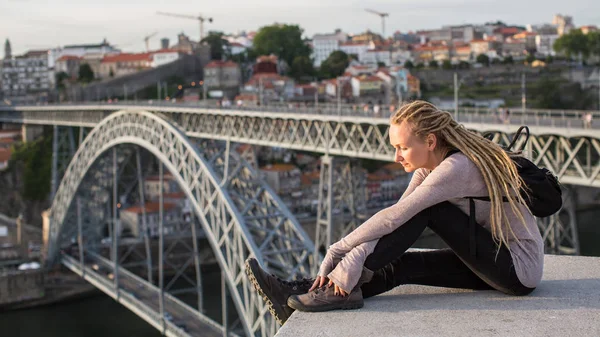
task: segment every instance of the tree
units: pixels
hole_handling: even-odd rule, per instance
[[[448,70],[452,69],[452,63],[448,60],[444,60],[442,64],[442,68],[446,70]]]
[[[377,62],[378,69],[379,68],[385,68],[386,66],[384,62],[379,61],[380,62]]]
[[[94,77],[94,73],[89,64],[85,63],[79,66],[78,76],[79,82],[84,83],[88,83],[94,80],[95,76]]]
[[[230,45],[228,41],[223,38],[224,32],[210,31],[206,37],[201,40],[201,43],[205,43],[210,46],[211,56],[211,60],[220,60],[224,59],[224,56],[228,56],[230,53]]]
[[[507,55],[509,56],[504,57],[502,63],[505,64],[513,64],[514,62],[514,60],[512,56],[511,55]]]
[[[290,70],[290,76],[299,81],[306,80],[310,80],[314,78],[315,74],[315,70],[313,66],[311,59],[305,56],[296,56],[293,61]]]
[[[410,69],[414,68],[414,65],[412,61],[408,60],[404,63],[404,67],[408,69]]]
[[[65,88],[64,81],[64,80],[69,78],[69,76],[66,72],[62,71],[62,72],[57,73],[55,77],[56,81],[57,88],[60,90]]]
[[[423,62],[418,62],[420,63],[417,63],[416,67],[417,69],[421,69],[425,67],[425,66]]]
[[[469,69],[470,67],[470,63],[465,61],[460,61],[458,65],[458,68],[461,69]]]
[[[322,78],[334,78],[342,75],[349,64],[349,57],[345,52],[341,51],[334,51],[321,63],[320,70],[320,74]]]
[[[526,63],[529,64],[533,63],[536,59],[534,55],[532,54],[528,54],[525,60]]]
[[[482,64],[486,66],[489,66],[490,62],[489,57],[485,54],[479,54],[476,58],[476,62]]]
[[[570,31],[568,34],[563,35],[555,41],[553,47],[556,52],[563,53],[569,58],[573,56],[577,56],[581,54],[584,59],[588,57],[590,53],[590,45],[588,36],[583,34],[581,30],[578,29]]]
[[[595,32],[590,32],[587,34],[588,44],[588,49],[591,55],[596,55],[594,56],[600,57],[600,31],[593,31]]]
[[[300,56],[310,57],[311,51],[309,46],[302,38],[303,30],[297,25],[275,24],[260,28],[253,40],[254,50],[260,55],[266,55],[273,54],[278,56],[281,60],[285,61],[288,65],[292,64],[295,57]]]
[[[428,65],[430,68],[434,68],[435,69],[439,67],[439,65],[437,61],[435,60],[431,60],[433,61],[430,61]]]

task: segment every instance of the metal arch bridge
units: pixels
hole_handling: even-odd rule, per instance
[[[116,258],[110,262],[90,252],[85,258],[80,244],[79,260],[59,253],[59,248],[74,230],[82,243],[86,225],[94,225],[85,215],[98,213],[93,203],[93,185],[85,182],[95,171],[112,171],[115,180],[118,165],[123,161],[115,149],[121,144],[135,144],[153,153],[176,179],[193,205],[197,219],[207,236],[223,272],[223,279],[228,288],[240,318],[241,331],[247,335],[272,335],[276,328],[265,307],[243,275],[243,262],[247,256],[254,256],[272,271],[282,276],[307,275],[315,266],[316,250],[291,213],[267,185],[259,179],[251,165],[230,150],[231,142],[279,147],[323,153],[327,156],[340,156],[391,161],[394,150],[387,144],[387,118],[348,117],[285,113],[269,113],[169,107],[99,106],[54,106],[37,107],[0,108],[0,121],[30,125],[53,125],[55,129],[54,153],[56,158],[53,173],[55,195],[49,217],[51,234],[50,258],[61,258],[61,262],[118,300],[166,334],[176,336],[189,335],[164,317],[165,308],[175,302],[204,323],[204,327],[219,334],[227,331],[227,324],[220,326],[196,310],[190,308],[162,290],[119,267]],[[526,147],[533,160],[557,173],[564,184],[600,187],[600,132],[596,130],[570,129],[555,127],[532,127],[533,137]],[[561,225],[558,218],[541,227],[547,231],[544,235],[554,236],[557,248],[567,239],[567,246],[577,246],[573,229],[574,208],[568,205],[571,225]],[[507,144],[516,127],[510,125],[466,123],[466,127],[482,132],[493,132],[495,141]],[[127,292],[127,282],[140,284],[151,292],[157,292],[161,305],[152,309]],[[226,140],[226,150],[213,153],[203,152],[192,139]],[[114,269],[114,282],[108,281],[95,273],[86,258]],[[71,132],[61,132],[62,127],[80,127],[82,131],[78,148]],[[331,202],[321,208],[329,212],[328,219],[331,223]],[[58,186],[62,167],[69,163]],[[92,128],[85,138],[83,131]],[[114,235],[113,246],[118,244]]]

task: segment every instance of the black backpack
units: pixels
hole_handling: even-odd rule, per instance
[[[539,217],[546,217],[554,214],[560,210],[562,206],[562,193],[560,184],[556,176],[551,172],[545,168],[541,168],[526,158],[521,156],[510,156],[517,168],[518,173],[525,183],[525,187],[520,190],[521,195],[534,216]],[[517,140],[520,136],[523,130],[525,130],[526,138],[524,144],[526,144],[529,138],[529,130],[527,126],[521,126],[518,130],[510,144],[504,150],[508,152],[511,151]],[[490,201],[490,197],[468,197],[470,199]],[[508,203],[508,199],[504,196],[503,200]],[[519,153],[523,148],[513,151]]]

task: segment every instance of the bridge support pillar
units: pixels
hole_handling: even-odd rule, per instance
[[[321,164],[315,245],[315,261],[319,261],[319,254],[333,243],[347,234],[358,226],[365,218],[366,203],[365,192],[365,175],[357,160],[336,158],[326,155],[321,158]],[[334,230],[333,213],[340,214],[336,219],[336,225]],[[318,262],[314,268],[318,268]]]
[[[67,168],[76,150],[73,132],[73,128],[54,125],[53,129],[52,158],[51,194],[51,200],[53,200],[63,175]]]
[[[549,217],[537,219],[539,228],[545,243],[545,252],[551,254],[576,255],[580,255],[580,249],[578,235],[578,230],[576,217],[577,199],[575,195],[576,191],[576,187],[563,185],[563,206],[558,213]]]

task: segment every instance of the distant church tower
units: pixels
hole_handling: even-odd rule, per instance
[[[8,39],[6,39],[4,50],[5,52],[5,59],[10,59],[12,58],[11,45]]]

